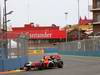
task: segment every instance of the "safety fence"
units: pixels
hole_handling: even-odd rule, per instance
[[[27,57],[18,57],[20,58],[7,59],[0,59],[0,71],[3,71],[14,70],[18,69],[22,66],[27,62]]]
[[[21,66],[25,64],[28,60],[27,52],[28,46],[27,42],[28,40],[24,35],[20,35],[14,38],[10,37],[11,38],[8,37],[5,39],[2,38],[2,40],[0,40],[0,71],[4,71],[16,69],[20,68]]]
[[[87,39],[75,41],[63,43],[57,45],[58,51],[59,53],[67,55],[76,55],[89,56],[100,56],[100,38],[95,38],[91,39]]]
[[[57,52],[57,48],[44,48],[44,53],[56,53]]]

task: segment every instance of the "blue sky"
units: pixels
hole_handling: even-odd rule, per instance
[[[67,24],[73,24],[77,23],[78,19],[78,15],[77,12],[78,14],[77,6],[78,2],[77,1],[79,0],[7,0],[7,11],[9,12],[11,10],[15,11],[12,14],[7,16],[8,19],[12,19],[11,20],[8,24],[8,25],[17,26],[22,26],[26,23],[33,22],[36,24],[40,24],[40,26],[48,26],[52,24],[55,24],[62,27],[66,25]],[[87,16],[88,18],[88,0],[80,0],[80,7],[79,5],[80,12],[80,16],[85,17],[83,16]],[[64,13],[66,12],[68,13],[66,17]],[[91,17],[91,16],[89,17],[90,19]]]

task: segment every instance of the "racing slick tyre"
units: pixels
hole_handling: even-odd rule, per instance
[[[48,68],[51,69],[54,67],[54,63],[51,62],[48,64]]]
[[[63,61],[58,61],[57,64],[58,69],[59,68],[63,68]]]
[[[35,68],[31,66],[30,70],[33,71],[35,70]]]
[[[23,70],[28,71],[31,69],[28,67],[24,67]]]

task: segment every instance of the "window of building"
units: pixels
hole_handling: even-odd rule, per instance
[[[98,21],[96,22],[100,22],[100,14],[97,14],[96,20]]]
[[[4,47],[1,45],[3,45],[3,41],[0,40],[0,48]]]
[[[97,0],[96,4],[98,9],[99,7],[100,9],[100,0]]]

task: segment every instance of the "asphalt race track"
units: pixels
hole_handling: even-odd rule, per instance
[[[60,69],[54,69],[44,70],[36,71],[22,72],[11,73],[7,74],[2,74],[5,75],[100,75],[100,57],[88,57],[74,56],[63,56],[64,64],[64,68]]]

